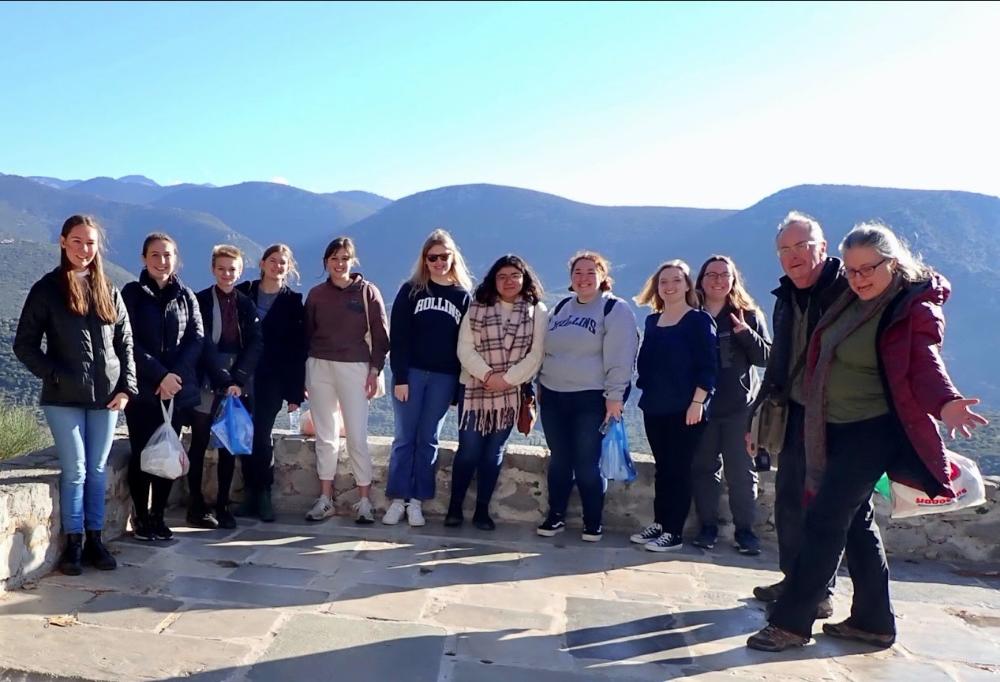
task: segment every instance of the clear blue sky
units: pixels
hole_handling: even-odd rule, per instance
[[[532,188],[592,203],[744,207],[781,188],[810,181],[1000,193],[1000,75],[1000,4],[461,4],[235,3],[0,4],[0,172],[73,178],[142,173],[164,184],[185,181],[221,184],[274,179],[315,191],[365,189],[395,198],[443,185],[488,182]]]

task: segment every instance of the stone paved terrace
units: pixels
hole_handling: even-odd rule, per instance
[[[234,532],[185,529],[175,517],[176,540],[152,545],[122,538],[111,544],[122,566],[115,572],[86,571],[80,578],[51,574],[0,599],[0,680],[84,679],[311,680],[450,682],[555,682],[640,681],[674,679],[741,680],[987,681],[1000,678],[1000,579],[995,568],[895,559],[893,591],[900,634],[894,648],[879,652],[819,635],[809,647],[779,655],[747,651],[743,642],[765,622],[761,604],[747,598],[752,586],[776,580],[774,547],[757,558],[742,557],[721,543],[711,554],[687,547],[672,554],[649,554],[615,533],[596,546],[583,543],[574,529],[552,540],[536,537],[530,525],[501,524],[495,533],[443,528],[437,517],[421,529],[358,526],[340,517],[314,526],[287,514],[274,524],[245,522]],[[846,576],[837,589],[835,620],[847,617],[850,585]]]

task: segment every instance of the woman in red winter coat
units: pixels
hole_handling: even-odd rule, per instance
[[[963,398],[949,378],[940,352],[945,322],[941,308],[950,293],[948,281],[918,260],[888,227],[873,222],[856,226],[840,245],[850,287],[821,318],[810,341],[806,366],[807,396],[805,423],[806,461],[804,542],[783,593],[770,613],[768,626],[748,640],[748,647],[777,652],[809,642],[819,600],[823,599],[845,549],[854,592],[851,614],[844,622],[824,624],[825,634],[888,648],[895,640],[894,614],[889,599],[889,577],[883,544],[874,518],[871,498],[876,481],[887,471],[890,477],[934,496],[955,497],[947,476],[948,463],[935,420],[942,422],[951,434],[969,435],[969,430],[988,421],[970,409],[979,400]]]

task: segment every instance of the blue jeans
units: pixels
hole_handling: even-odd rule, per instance
[[[436,485],[436,466],[441,425],[456,392],[458,376],[410,368],[408,376],[409,393],[407,402],[401,402],[393,396],[395,431],[390,460],[386,493],[390,499],[410,499],[429,500],[434,498]]]
[[[106,463],[112,443],[119,412],[105,409],[88,409],[65,406],[46,405],[42,407],[52,434],[62,471],[60,478],[60,504],[62,533],[83,533],[85,529],[99,531],[103,529],[105,511]]]
[[[547,444],[551,454],[548,471],[549,519],[564,519],[574,481],[578,489],[583,509],[583,519],[586,529],[596,529],[601,525],[604,497],[608,482],[600,475],[599,464],[603,437],[599,430],[606,413],[605,399],[601,390],[568,392],[556,392],[541,386],[539,406],[542,425]]]
[[[451,498],[448,513],[460,514],[467,490],[475,473],[477,480],[476,515],[488,515],[489,504],[497,482],[503,458],[504,447],[511,433],[512,427],[484,434],[471,427],[459,430],[459,445],[454,459]]]

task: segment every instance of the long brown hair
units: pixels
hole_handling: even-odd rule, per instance
[[[450,233],[443,229],[434,229],[424,242],[410,278],[411,289],[410,296],[414,297],[426,290],[431,279],[430,271],[426,263],[427,253],[435,246],[440,246],[451,252],[452,260],[452,265],[447,275],[452,281],[468,291],[472,291],[473,285],[472,278],[461,252]]]
[[[703,302],[707,300],[703,285],[703,281],[709,265],[714,262],[722,262],[727,264],[732,273],[732,287],[726,298],[728,304],[734,309],[749,312],[760,313],[760,308],[744,286],[742,276],[731,257],[719,254],[713,254],[702,265],[698,274],[696,282],[697,293],[701,296]]]
[[[75,274],[64,247],[60,244],[60,285],[70,312],[82,316],[88,315],[92,309],[101,321],[107,324],[115,324],[118,316],[111,294],[111,284],[103,269],[103,255],[106,239],[104,231],[96,219],[88,215],[73,215],[64,222],[60,235],[62,240],[67,239],[72,230],[80,226],[94,229],[98,235],[98,244],[94,257],[88,266],[90,282],[89,287],[85,286]]]

